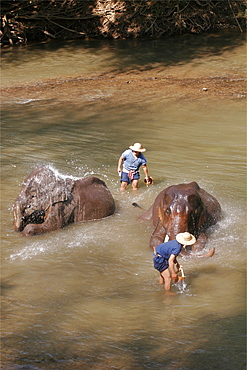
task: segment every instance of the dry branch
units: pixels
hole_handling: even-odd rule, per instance
[[[13,1],[1,0],[1,41],[2,45],[23,43],[27,41],[39,41],[49,38],[66,39],[80,37],[102,38],[155,37],[185,33],[199,33],[222,28],[237,27],[242,33],[245,26],[247,0],[229,0],[225,1],[207,0],[95,0],[88,1],[76,0],[17,0]]]

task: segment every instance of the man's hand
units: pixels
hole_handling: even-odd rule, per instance
[[[175,273],[173,273],[172,276],[172,281],[173,279],[175,283],[176,282],[178,281],[178,275]]]

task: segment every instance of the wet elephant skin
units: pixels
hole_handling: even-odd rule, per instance
[[[219,202],[211,195],[201,188],[199,186],[195,181],[187,184],[182,184],[169,186],[159,193],[153,204],[145,213],[141,218],[152,221],[155,228],[150,239],[150,247],[154,248],[159,244],[163,242],[166,238],[170,240],[175,239],[176,235],[179,233],[187,231],[193,234],[197,239],[197,241],[192,248],[192,251],[199,252],[204,248],[208,237],[206,233],[209,227],[217,223],[221,217],[221,208]],[[188,254],[185,250],[183,254]]]
[[[25,236],[45,233],[57,229],[62,228],[71,223],[104,218],[111,215],[115,212],[115,202],[105,182],[96,177],[79,178],[67,177],[60,174],[55,170],[48,166],[40,166],[31,173],[24,182],[18,197],[15,201],[13,209],[14,215],[14,227],[16,231],[20,231]]]

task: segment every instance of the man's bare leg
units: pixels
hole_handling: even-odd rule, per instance
[[[160,272],[159,280],[159,284],[161,285],[165,284],[163,283],[165,282],[163,277],[161,273]]]
[[[122,192],[126,190],[128,183],[129,182],[126,182],[122,181],[121,184],[120,188],[120,192]]]
[[[137,190],[138,188],[138,184],[139,180],[133,180],[132,182],[132,186],[133,190]]]
[[[171,277],[169,269],[168,268],[166,269],[160,273],[160,274],[164,280],[164,287],[165,291],[170,291],[171,287]]]

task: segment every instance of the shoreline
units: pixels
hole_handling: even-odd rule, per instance
[[[154,97],[162,99],[173,98],[182,98],[201,99],[206,97],[216,99],[226,98],[229,99],[242,99],[246,97],[246,78],[233,76],[193,78],[187,78],[165,77],[161,76],[153,70],[151,71],[136,73],[122,73],[117,75],[109,74],[86,77],[59,78],[23,84],[16,86],[6,86],[1,88],[1,98],[2,104],[10,102],[14,100],[48,100],[53,99],[61,102],[76,103],[88,103],[97,100],[116,102],[126,102],[146,99],[150,100]]]

